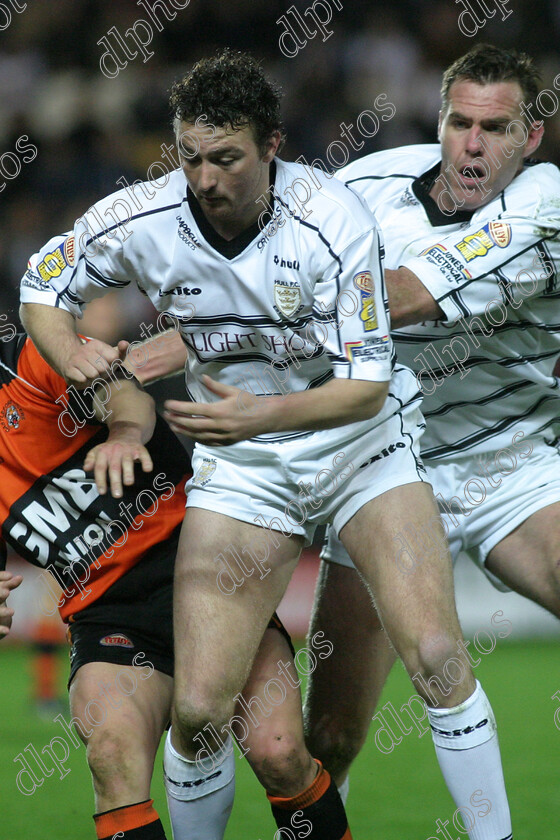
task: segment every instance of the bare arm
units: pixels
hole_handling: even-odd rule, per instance
[[[217,403],[193,403],[171,400],[167,401],[165,416],[173,430],[210,445],[227,445],[262,434],[273,432],[327,429],[374,417],[382,408],[388,391],[389,382],[334,379],[315,389],[279,396],[255,396],[247,391],[219,383],[206,376],[203,383],[221,398]]]
[[[445,318],[445,314],[439,305],[414,273],[403,266],[395,270],[385,269],[385,280],[388,293],[392,329],[415,324],[427,320],[433,320]]]
[[[149,339],[138,346],[131,345],[130,351],[125,362],[125,366],[134,373],[143,386],[164,378],[178,374],[184,370],[187,356],[187,350],[179,332],[175,329],[170,329],[154,337]]]
[[[20,306],[20,318],[26,331],[43,357],[56,372],[60,374],[69,384],[82,388],[108,369],[115,360],[124,357],[124,351],[113,347],[98,339],[94,339],[84,344],[76,333],[74,317],[66,310],[43,304],[27,303]]]

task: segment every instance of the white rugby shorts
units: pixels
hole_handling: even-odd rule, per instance
[[[304,535],[306,545],[311,544],[316,526],[330,521],[337,533],[365,503],[394,487],[426,479],[426,473],[419,456],[419,441],[424,423],[420,410],[413,404],[372,429],[369,421],[309,433],[280,442],[244,441],[230,446],[213,448],[196,444],[192,458],[193,476],[186,484],[187,506],[201,508],[230,516],[235,519],[280,531],[287,535]]]
[[[489,553],[496,545],[534,513],[560,500],[560,450],[557,444],[548,444],[541,438],[525,438],[520,435],[512,446],[480,456],[455,457],[452,461],[425,461],[427,480],[431,482],[447,534],[452,557],[455,562],[460,551],[464,551],[483,571],[495,587],[502,591],[510,591],[506,585],[485,568],[485,563]],[[329,528],[321,554],[322,559],[349,567],[353,564],[341,543]],[[415,557],[416,547],[410,544],[410,554]]]

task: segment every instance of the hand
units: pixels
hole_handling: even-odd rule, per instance
[[[134,482],[134,462],[140,462],[144,472],[150,472],[153,468],[153,463],[149,452],[141,442],[140,438],[139,427],[128,423],[114,422],[111,428],[108,440],[90,450],[85,459],[83,468],[86,472],[93,471],[97,488],[101,496],[107,492],[107,473],[109,477],[111,494],[115,499],[123,496],[123,484],[130,487]]]
[[[98,339],[93,339],[87,342],[82,343],[74,350],[68,359],[63,365],[60,372],[68,384],[80,389],[87,387],[96,379],[103,376],[110,368],[111,364],[118,360],[123,363],[129,343],[124,340],[119,341],[117,346],[113,347]]]
[[[229,445],[273,430],[267,409],[271,399],[263,396],[256,396],[247,391],[218,382],[205,375],[202,380],[206,387],[221,398],[219,402],[207,403],[197,403],[173,400],[166,400],[164,416],[174,432],[187,435],[198,442],[211,446],[220,446]]]
[[[11,627],[14,610],[6,606],[6,602],[10,592],[16,588],[21,584],[23,579],[21,575],[14,575],[8,571],[0,571],[0,639],[7,636]]]

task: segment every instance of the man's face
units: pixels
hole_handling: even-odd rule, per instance
[[[500,193],[522,169],[523,159],[531,155],[540,143],[543,131],[542,123],[529,125],[520,108],[524,94],[516,81],[481,84],[466,80],[453,82],[449,90],[447,108],[440,114],[438,132],[442,153],[441,173],[448,183],[438,177],[430,194],[436,200],[447,187],[462,210],[474,210],[488,203]],[[449,196],[442,196],[440,206],[445,211],[451,203]]]
[[[178,129],[177,138],[181,164],[188,183],[195,195],[207,220],[225,239],[232,239],[256,221],[263,209],[263,204],[256,203],[259,196],[266,193],[269,186],[269,165],[275,155],[280,139],[279,132],[271,135],[264,155],[257,147],[252,129],[249,125],[233,131],[230,127],[217,127],[197,120],[196,124],[181,121]]]

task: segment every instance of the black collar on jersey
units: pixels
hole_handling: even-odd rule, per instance
[[[189,206],[200,232],[209,245],[227,259],[232,259],[241,254],[254,239],[261,234],[263,227],[272,219],[272,213],[268,210],[258,217],[262,220],[260,225],[258,220],[231,240],[227,240],[218,233],[206,218],[195,195],[191,189],[187,186],[187,197]],[[274,186],[276,174],[276,164],[273,160],[270,166],[270,187]],[[268,200],[271,209],[274,204],[274,195],[271,189]]]
[[[413,181],[412,185],[412,189],[415,195],[424,207],[430,223],[433,227],[454,224],[469,221],[476,210],[468,211],[457,211],[451,214],[446,214],[442,212],[436,201],[431,197],[429,193],[432,188],[437,177],[440,173],[441,161]]]

